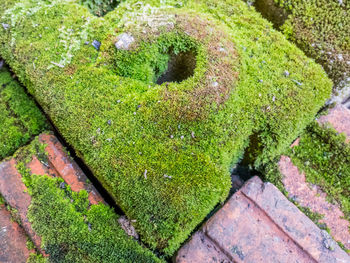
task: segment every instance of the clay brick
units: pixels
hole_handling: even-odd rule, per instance
[[[12,208],[17,210],[22,226],[37,248],[40,248],[41,238],[35,233],[31,227],[31,223],[28,221],[27,214],[28,208],[31,202],[31,197],[26,191],[27,189],[22,181],[21,176],[16,169],[16,162],[13,158],[10,161],[4,162],[0,164],[0,192],[6,201]]]
[[[57,175],[64,179],[65,182],[70,185],[73,191],[79,191],[83,189],[87,190],[89,193],[89,200],[91,204],[97,204],[104,201],[102,197],[93,185],[88,183],[88,179],[80,168],[66,153],[62,145],[55,136],[46,134],[41,134],[38,139],[43,143],[47,144],[46,151],[48,154],[49,163],[49,167],[51,167],[56,171]]]
[[[296,200],[301,206],[310,208],[314,212],[324,215],[324,218],[320,220],[320,223],[325,223],[330,230],[332,235],[337,241],[341,241],[345,246],[346,248],[350,249],[350,235],[349,231],[350,223],[344,218],[344,214],[340,209],[338,204],[332,204],[327,201],[325,193],[316,186],[310,188],[310,185],[306,181],[305,174],[300,172],[298,168],[293,163],[289,156],[281,156],[278,166],[280,171],[283,176],[282,181],[286,190],[288,191],[290,197]]]
[[[54,177],[62,177],[66,183],[70,185],[73,191],[79,191],[84,189],[89,192],[89,200],[91,204],[96,204],[104,201],[102,197],[95,188],[95,187],[90,184],[86,176],[79,167],[65,152],[62,145],[59,142],[56,137],[52,135],[43,134],[39,136],[39,140],[47,145],[45,149],[48,154],[48,163],[41,162],[36,156],[32,156],[32,159],[27,166],[32,174],[43,175],[48,175]],[[26,188],[19,173],[16,168],[16,160],[14,159],[9,160],[0,164],[0,192],[10,206],[18,211],[18,215],[21,221],[22,226],[37,248],[40,249],[41,243],[41,239],[31,227],[31,224],[28,220],[27,215],[28,208],[31,202],[31,196],[26,192]],[[40,251],[44,254],[44,251]]]
[[[191,237],[190,241],[185,244],[180,250],[177,255],[175,261],[179,263],[187,263],[198,262],[205,263],[210,262],[227,263],[232,261],[226,256],[224,252],[219,249],[202,231],[198,231]]]
[[[234,194],[218,212],[201,227],[201,235],[205,242],[201,242],[195,235],[188,243],[181,248],[176,258],[176,262],[202,262],[196,260],[206,258],[206,262],[216,262],[212,258],[219,258],[218,253],[222,256],[226,256],[230,262],[325,262],[329,263],[336,262],[350,262],[349,256],[333,241],[334,251],[325,248],[325,242],[331,242],[330,237],[325,235],[313,222],[300,211],[273,185],[269,183],[263,183],[257,176],[247,182],[238,192]],[[209,250],[205,246],[207,239],[216,247]]]
[[[340,133],[344,133],[346,136],[348,143],[350,140],[350,110],[345,107],[345,106],[341,105],[337,105],[329,111],[328,115],[323,116],[318,119],[318,122],[321,124],[330,123],[333,128],[337,130]]]
[[[0,205],[0,263],[25,263],[28,258],[30,254],[34,252],[33,250],[28,250],[26,245],[27,239],[24,230],[15,222],[11,218],[11,214],[5,209],[4,205]]]

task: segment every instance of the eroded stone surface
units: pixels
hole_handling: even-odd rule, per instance
[[[324,233],[294,205],[273,185],[269,183],[263,183],[257,176],[247,182],[239,191],[235,193],[219,211],[202,226],[201,230],[194,235],[179,251],[176,258],[176,262],[212,262],[218,262],[219,255],[227,258],[228,262],[323,262],[327,263],[338,262],[350,262],[350,258],[335,242],[331,244],[335,250],[331,250],[325,246],[325,242],[331,241],[328,236],[325,241]],[[210,249],[206,246],[209,241],[215,247]]]

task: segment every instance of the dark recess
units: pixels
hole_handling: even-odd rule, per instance
[[[156,82],[159,85],[166,82],[181,82],[192,76],[193,76],[196,65],[196,56],[194,52],[193,51],[190,51],[186,52],[182,52],[178,54],[171,53],[170,58],[168,64],[168,69],[160,76]]]

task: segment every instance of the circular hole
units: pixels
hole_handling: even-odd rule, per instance
[[[156,84],[160,85],[166,82],[181,82],[192,76],[193,76],[196,65],[196,55],[194,51],[188,51],[186,52],[181,52],[177,54],[171,53],[169,56],[168,66],[166,71],[162,73],[158,79],[157,78]]]

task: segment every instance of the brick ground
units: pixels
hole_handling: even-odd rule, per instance
[[[91,204],[96,204],[99,202],[104,202],[102,197],[91,183],[88,183],[88,180],[86,176],[78,166],[65,152],[62,145],[59,142],[55,136],[45,134],[39,135],[39,140],[47,144],[46,151],[48,154],[48,163],[43,163],[35,156],[32,157],[32,161],[28,165],[32,173],[40,175],[46,174],[50,176],[55,176],[63,178],[67,184],[71,185],[71,189],[74,191],[79,191],[83,189],[87,190],[89,193],[89,199]],[[33,230],[30,223],[27,218],[27,212],[32,198],[26,192],[26,188],[22,181],[21,176],[16,169],[16,162],[15,158],[0,164],[0,192],[7,202],[12,208],[17,209],[19,218],[24,229],[38,249],[40,249],[41,239]]]
[[[350,263],[350,257],[331,239],[327,233],[321,230],[306,216],[300,211],[271,183],[263,183],[257,176],[247,182],[239,191],[235,193],[221,209],[210,219],[199,230],[179,251],[175,259],[177,263],[202,262],[298,262],[323,262],[328,263],[339,262]],[[331,245],[335,250],[327,249]]]
[[[0,263],[25,263],[29,256],[33,251],[27,249],[26,245],[27,239],[24,230],[15,222],[11,219],[11,214],[5,209],[4,205],[0,205]]]

